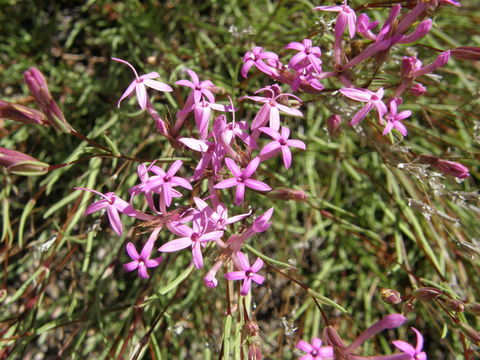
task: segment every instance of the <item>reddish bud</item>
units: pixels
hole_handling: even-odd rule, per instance
[[[304,201],[307,199],[307,194],[302,190],[293,189],[289,188],[276,188],[276,189],[267,193],[267,196],[271,198],[283,200],[287,200]]]
[[[23,175],[27,176],[34,175],[42,175],[48,172],[49,166],[48,164],[41,162],[34,158],[30,156],[20,152],[0,147],[0,165],[6,168],[8,172],[19,175]]]
[[[248,360],[262,360],[263,358],[262,354],[261,349],[257,344],[250,344],[248,348]]]
[[[416,96],[420,96],[426,93],[427,91],[427,89],[423,84],[419,83],[415,83],[409,88],[409,92],[413,95]]]
[[[450,175],[462,179],[464,179],[470,176],[468,168],[459,163],[446,160],[430,155],[421,155],[420,159],[424,162],[431,165],[433,167],[446,175]]]
[[[417,299],[423,301],[432,300],[438,298],[442,293],[442,291],[436,288],[432,287],[421,287],[417,289],[416,289],[412,292],[412,296]]]
[[[480,343],[480,333],[472,328],[468,325],[463,323],[461,323],[459,324],[465,334],[466,335],[470,338],[469,339],[477,345],[479,345]]]
[[[446,307],[453,311],[458,312],[463,312],[465,309],[465,305],[462,301],[454,299],[448,298],[445,302]]]
[[[45,79],[42,73],[37,68],[33,67],[24,73],[24,80],[36,102],[40,107],[47,118],[48,123],[58,131],[70,133],[73,129],[65,119],[64,115],[50,93]]]
[[[415,308],[414,304],[411,302],[407,302],[403,304],[402,308],[402,312],[406,314],[411,313]]]
[[[454,58],[458,59],[476,61],[480,61],[480,47],[466,46],[464,47],[459,47],[452,50],[451,49],[451,54]]]
[[[4,118],[16,121],[27,124],[43,125],[47,125],[48,123],[44,114],[36,110],[20,105],[0,100],[0,118]]]
[[[478,303],[470,303],[472,304],[467,304],[466,307],[467,311],[471,312],[472,313],[476,316],[480,316],[480,304]]]
[[[340,116],[336,114],[333,114],[328,118],[327,123],[327,128],[329,135],[333,138],[334,138],[340,135],[341,131],[341,124],[342,120]]]
[[[394,305],[399,303],[402,301],[400,292],[396,290],[392,289],[382,288],[380,291],[383,300],[387,303],[392,304]]]

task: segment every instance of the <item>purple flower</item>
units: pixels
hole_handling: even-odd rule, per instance
[[[321,346],[322,342],[320,338],[313,338],[311,344],[305,341],[301,340],[297,343],[296,347],[301,350],[307,353],[300,358],[300,360],[323,360],[327,358],[333,358],[334,354],[333,347],[329,346]]]
[[[289,115],[301,117],[304,115],[299,110],[291,108],[277,102],[277,99],[284,97],[292,97],[301,102],[301,99],[292,94],[284,93],[277,94],[270,88],[266,87],[258,90],[254,93],[256,94],[262,91],[266,91],[270,93],[271,97],[251,96],[245,96],[239,100],[248,99],[264,104],[253,120],[251,130],[255,130],[265,125],[269,120],[270,124],[270,127],[275,130],[279,130],[280,126],[280,118],[279,111],[280,111]]]
[[[133,243],[129,242],[126,247],[126,251],[133,261],[127,263],[123,265],[123,269],[128,272],[133,271],[138,269],[139,278],[140,277],[145,279],[149,277],[147,272],[147,268],[153,268],[158,266],[162,262],[162,257],[158,257],[154,259],[149,259],[156,239],[161,228],[156,228],[152,233],[149,238],[147,242],[142,249],[141,253],[139,255]]]
[[[232,224],[241,220],[251,214],[251,212],[239,215],[234,216],[229,218],[227,208],[223,203],[219,202],[216,204],[215,209],[210,208],[206,202],[200,198],[194,197],[195,204],[200,211],[200,214],[206,214],[206,219],[209,225],[208,228],[214,230],[225,230],[228,225]]]
[[[304,39],[302,43],[296,42],[292,42],[286,45],[285,48],[300,51],[295,55],[293,56],[289,63],[289,67],[296,70],[299,70],[304,68],[310,64],[317,73],[321,73],[322,69],[321,68],[322,61],[320,60],[321,52],[320,47],[313,47],[311,39]]]
[[[177,160],[172,164],[167,172],[162,169],[158,167],[155,167],[158,175],[150,177],[148,182],[144,186],[144,191],[149,191],[153,190],[156,191],[161,190],[161,203],[165,204],[168,208],[171,204],[172,198],[176,196],[175,191],[173,188],[175,186],[180,186],[190,190],[192,190],[191,184],[185,179],[181,177],[175,176],[175,175],[182,165],[184,163],[180,160]]]
[[[356,29],[358,33],[359,33],[366,38],[375,41],[377,36],[370,31],[375,28],[379,23],[380,22],[376,21],[370,22],[369,19],[368,15],[364,13],[363,13],[358,16],[356,24]]]
[[[382,122],[382,117],[387,111],[386,105],[381,100],[383,96],[384,92],[383,88],[378,89],[376,93],[366,89],[348,88],[344,88],[339,90],[343,95],[357,101],[368,103],[362,107],[353,117],[350,124],[353,126],[358,125],[368,113],[372,109],[375,107],[377,110],[380,122]]]
[[[222,166],[222,161],[225,156],[225,151],[222,146],[214,142],[206,140],[202,140],[191,138],[180,138],[178,141],[182,143],[186,146],[195,151],[201,152],[201,158],[196,167],[193,176],[193,180],[199,180],[207,168],[209,164],[211,164],[212,170],[217,175]]]
[[[397,103],[394,98],[389,103],[390,111],[386,116],[387,122],[382,135],[386,135],[394,128],[400,132],[403,136],[407,136],[407,130],[401,121],[411,116],[412,112],[408,110],[397,113]]]
[[[186,71],[189,75],[191,77],[192,81],[182,79],[176,82],[177,85],[185,86],[190,88],[193,90],[187,99],[186,104],[199,103],[204,95],[208,100],[209,102],[214,103],[215,99],[213,94],[210,89],[214,88],[214,84],[210,80],[200,81],[197,75],[194,71],[187,69]]]
[[[112,58],[112,60],[123,63],[130,67],[133,71],[135,75],[135,80],[130,84],[121,97],[118,102],[117,106],[120,107],[121,101],[127,97],[131,96],[134,90],[136,91],[137,99],[140,106],[142,110],[145,110],[147,105],[147,97],[146,86],[164,92],[170,92],[174,90],[171,87],[163,83],[152,79],[160,77],[157,72],[153,72],[143,75],[139,77],[135,69],[131,64],[124,60],[117,58]]]
[[[241,271],[236,271],[230,272],[224,275],[227,280],[243,280],[243,284],[240,293],[242,295],[247,295],[250,290],[252,281],[260,285],[262,285],[265,279],[265,278],[257,273],[262,267],[264,263],[260,258],[257,258],[254,264],[251,267],[246,256],[241,252],[236,252],[236,259],[239,260],[234,263]]]
[[[193,221],[193,229],[185,225],[176,227],[176,232],[181,234],[182,237],[168,242],[160,247],[158,251],[165,252],[175,252],[191,246],[192,248],[193,261],[196,268],[198,269],[203,267],[203,258],[201,250],[202,245],[204,247],[206,242],[219,240],[223,235],[224,231],[219,231],[205,232],[205,228],[201,226],[200,221]]]
[[[394,346],[403,352],[410,356],[407,360],[426,360],[427,356],[425,352],[421,351],[423,347],[423,337],[420,332],[416,329],[412,327],[412,330],[415,332],[417,340],[415,348],[408,343],[400,340],[393,341]]]
[[[103,209],[106,208],[107,213],[110,224],[112,228],[117,234],[121,236],[123,232],[123,227],[119,216],[119,212],[127,215],[133,217],[141,218],[145,219],[142,214],[133,208],[129,203],[122,199],[117,196],[114,192],[110,192],[103,194],[97,191],[89,189],[78,187],[73,188],[77,190],[82,190],[92,192],[102,197],[103,199],[93,203],[85,210],[85,215],[88,215]]]
[[[224,180],[220,182],[213,187],[216,189],[222,189],[229,188],[235,186],[237,187],[235,197],[235,203],[238,207],[244,200],[245,186],[258,191],[270,191],[271,189],[268,185],[260,181],[256,180],[250,178],[256,170],[260,162],[260,158],[255,156],[247,166],[242,172],[240,169],[232,159],[228,158],[225,159],[225,163],[231,172],[235,177]]]
[[[259,156],[262,161],[270,158],[276,154],[280,151],[282,152],[283,160],[285,166],[287,169],[291,166],[292,156],[289,147],[295,147],[303,150],[307,149],[305,143],[299,140],[289,140],[290,130],[286,127],[281,127],[281,133],[270,128],[266,127],[261,127],[259,130],[267,134],[275,140],[265,146],[260,153]]]
[[[269,75],[276,75],[276,72],[274,68],[272,68],[270,64],[278,62],[278,57],[275,53],[271,52],[264,52],[262,47],[255,47],[250,51],[245,54],[243,59],[244,63],[241,70],[241,75],[246,78],[249,70],[254,65],[261,71]],[[265,60],[271,63],[268,65],[263,61]]]
[[[354,10],[350,8],[347,4],[347,0],[344,0],[344,4],[339,6],[321,6],[313,8],[313,10],[318,10],[332,12],[339,12],[336,23],[335,30],[336,38],[338,35],[342,35],[347,25],[348,25],[349,32],[350,38],[354,39],[353,38],[355,34],[356,24],[356,15]]]

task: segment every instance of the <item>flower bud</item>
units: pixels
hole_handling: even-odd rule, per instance
[[[299,190],[290,188],[277,188],[265,194],[269,197],[274,199],[287,200],[304,201],[307,199],[307,195],[303,190]]]
[[[451,50],[451,54],[454,58],[459,59],[465,60],[480,61],[480,47],[466,46],[464,47],[459,47]]]
[[[9,173],[28,176],[33,175],[42,175],[48,172],[49,166],[48,164],[41,162],[34,158],[30,156],[20,152],[0,147],[0,165],[6,168]]]
[[[40,107],[43,113],[46,115],[48,123],[58,131],[70,133],[73,129],[69,123],[65,119],[64,115],[51,95],[44,77],[42,73],[36,68],[32,67],[24,73],[24,80],[36,102]]]
[[[468,168],[457,162],[454,162],[442,159],[432,155],[420,155],[420,160],[430,165],[446,175],[451,175],[458,178],[463,179],[469,177],[469,173]]]
[[[417,299],[423,301],[432,300],[438,298],[442,293],[442,291],[436,288],[432,287],[421,287],[417,289],[416,289],[412,292],[412,296]]]
[[[335,348],[345,349],[346,347],[343,342],[341,338],[335,328],[329,325],[325,328],[323,333],[327,344],[334,347]]]
[[[462,301],[454,299],[448,298],[445,302],[446,307],[451,310],[455,312],[463,312],[465,308],[465,304]]]
[[[340,116],[336,114],[333,114],[328,118],[327,123],[327,128],[329,135],[333,138],[337,137],[340,135],[341,131],[341,124],[342,120]]]
[[[274,208],[272,207],[263,214],[255,219],[252,225],[252,228],[254,232],[258,233],[266,231],[271,225],[272,223],[269,221],[273,213]]]
[[[379,290],[383,300],[384,301],[389,304],[393,304],[394,305],[399,303],[402,301],[400,292],[396,290],[392,289],[383,288]]]
[[[480,333],[472,328],[468,325],[463,323],[459,323],[459,325],[462,329],[462,330],[469,338],[469,339],[477,345],[479,345],[480,343]]]
[[[480,304],[478,303],[469,303],[471,304],[467,304],[466,307],[467,311],[471,312],[472,313],[476,316],[480,316]]]
[[[411,312],[414,311],[415,307],[413,303],[411,302],[407,302],[403,304],[402,308],[402,312],[406,314]]]
[[[420,96],[427,92],[427,89],[423,84],[419,83],[415,83],[410,86],[409,91],[412,95],[416,96]]]
[[[417,77],[431,73],[436,70],[436,69],[445,65],[446,65],[450,57],[450,51],[445,51],[447,52],[442,52],[435,60],[434,62],[420,69],[413,72],[413,77]]]
[[[432,26],[432,22],[431,18],[426,20],[422,21],[417,27],[414,32],[410,34],[403,37],[402,38],[399,42],[399,43],[403,44],[407,44],[412,43],[418,40],[428,34]]]
[[[248,360],[262,360],[263,358],[262,354],[261,349],[257,344],[250,344],[248,348]]]
[[[401,72],[401,76],[404,78],[409,78],[413,77],[413,72],[419,70],[422,66],[422,62],[415,57],[403,57],[402,62]]]
[[[259,328],[258,324],[254,321],[249,321],[245,324],[245,328],[247,332],[248,336],[258,336]]]
[[[45,115],[38,111],[21,105],[8,102],[0,100],[0,118],[4,118],[16,121],[27,124],[44,125],[48,125]]]

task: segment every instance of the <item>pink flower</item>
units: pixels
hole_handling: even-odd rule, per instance
[[[322,61],[320,60],[321,52],[320,47],[313,47],[311,39],[304,39],[302,43],[296,42],[291,42],[284,47],[287,49],[291,49],[299,51],[297,54],[293,56],[289,63],[289,67],[294,69],[299,70],[304,68],[310,64],[317,73],[321,73],[322,69],[321,68]]]
[[[127,97],[131,96],[134,90],[136,91],[137,99],[140,106],[142,110],[145,110],[147,105],[147,97],[146,86],[164,92],[170,92],[174,90],[171,87],[163,83],[152,79],[160,77],[157,72],[153,72],[143,75],[139,77],[135,69],[131,64],[124,60],[112,57],[112,60],[123,63],[130,67],[133,71],[135,75],[135,80],[130,84],[121,97],[118,102],[117,106],[120,107],[121,101]]]
[[[250,51],[245,54],[243,59],[244,63],[241,70],[241,75],[246,78],[249,70],[254,65],[261,71],[269,75],[277,75],[276,70],[271,67],[272,63],[276,64],[278,61],[278,57],[275,53],[271,52],[265,52],[262,47],[255,47]],[[268,65],[264,62],[265,60],[270,63]]]
[[[245,186],[258,191],[270,191],[271,189],[268,185],[260,181],[256,180],[250,178],[256,170],[260,162],[260,158],[255,156],[247,166],[242,172],[240,169],[232,159],[228,158],[225,159],[225,163],[231,172],[235,177],[224,180],[220,182],[213,187],[216,189],[222,189],[229,188],[235,186],[237,187],[235,197],[235,203],[238,207],[244,200]]]
[[[294,95],[286,93],[275,94],[274,90],[268,87],[257,90],[255,93],[256,94],[262,91],[270,92],[271,96],[270,97],[252,96],[245,96],[239,100],[248,99],[264,104],[253,120],[251,130],[255,130],[265,125],[269,120],[270,124],[270,127],[275,130],[279,130],[280,126],[280,119],[279,110],[289,115],[301,117],[304,115],[299,110],[291,108],[277,102],[278,99],[282,97],[292,97],[301,102],[299,98]]]
[[[316,10],[332,12],[339,12],[337,19],[335,28],[335,32],[336,38],[338,35],[342,35],[347,25],[348,25],[349,32],[350,38],[354,39],[353,38],[355,34],[356,24],[356,16],[355,11],[348,6],[346,0],[344,0],[344,4],[339,6],[321,6],[313,8],[313,10]]]
[[[162,262],[162,257],[158,257],[154,259],[149,259],[156,239],[161,228],[156,228],[152,233],[149,238],[147,242],[142,249],[141,253],[139,255],[133,243],[129,242],[126,247],[126,251],[133,261],[130,262],[123,265],[123,269],[128,272],[133,271],[138,269],[138,273],[141,278],[145,279],[149,277],[147,272],[147,268],[153,268],[158,266]]]
[[[426,360],[427,356],[425,352],[421,351],[423,347],[423,337],[420,332],[416,329],[412,327],[412,330],[416,333],[417,340],[415,348],[408,343],[400,340],[393,341],[394,346],[403,352],[410,356],[407,360]]]
[[[301,340],[297,343],[296,347],[301,350],[307,353],[300,358],[300,360],[323,360],[327,358],[333,358],[334,354],[333,347],[329,346],[322,346],[322,342],[320,338],[313,338],[311,344],[305,341]]]
[[[357,101],[368,103],[362,107],[353,117],[350,124],[353,126],[358,125],[368,113],[372,109],[375,107],[378,113],[379,121],[382,122],[382,117],[387,111],[386,105],[382,101],[382,99],[384,92],[383,88],[378,89],[376,93],[366,89],[348,88],[344,88],[339,90],[343,95]]]
[[[73,188],[77,190],[82,190],[92,192],[102,197],[103,199],[93,203],[85,210],[85,215],[88,215],[103,209],[106,208],[107,213],[110,224],[112,228],[117,234],[121,236],[123,232],[123,228],[122,223],[120,219],[119,212],[127,215],[131,217],[135,217],[140,218],[146,220],[145,216],[138,211],[133,208],[129,203],[122,199],[117,196],[114,192],[110,192],[103,194],[95,190],[78,187]]]
[[[184,236],[182,237],[168,242],[160,247],[158,251],[165,252],[175,252],[190,247],[192,248],[193,261],[196,268],[198,269],[203,267],[203,258],[201,248],[204,247],[206,242],[219,240],[223,235],[224,231],[217,231],[205,232],[205,228],[201,226],[200,221],[193,221],[193,229],[185,225],[176,227],[176,232]]]
[[[284,165],[287,169],[291,166],[292,156],[289,147],[295,147],[303,150],[307,149],[305,143],[299,140],[289,140],[290,130],[286,127],[281,127],[281,135],[279,132],[267,127],[261,127],[259,130],[267,134],[275,140],[265,146],[260,153],[259,156],[262,161],[270,158],[276,154],[281,151],[282,153]]]
[[[407,130],[401,121],[411,116],[412,112],[408,110],[397,113],[397,103],[394,98],[389,103],[390,111],[386,116],[387,122],[382,135],[386,135],[393,129],[398,130],[403,136],[407,136]]]
[[[241,271],[236,271],[230,272],[224,275],[227,280],[243,280],[243,284],[240,293],[242,295],[247,295],[250,290],[252,281],[260,285],[262,285],[265,279],[262,275],[256,274],[262,267],[264,263],[260,258],[257,258],[254,264],[251,267],[246,256],[241,252],[236,252],[236,259],[239,260],[234,263]]]
[[[186,71],[189,75],[193,81],[185,80],[180,80],[175,83],[178,85],[185,86],[190,88],[193,90],[190,94],[186,102],[187,104],[198,103],[204,95],[208,100],[209,102],[214,103],[215,99],[211,89],[214,88],[214,84],[210,80],[200,81],[197,74],[193,71],[188,69]]]
[[[147,183],[143,187],[144,191],[148,192],[152,190],[155,191],[161,190],[161,203],[165,204],[168,208],[171,204],[172,198],[176,196],[175,192],[177,192],[172,188],[175,186],[180,186],[190,190],[192,190],[191,184],[185,179],[181,177],[175,176],[175,175],[182,165],[184,163],[180,160],[177,160],[172,164],[167,172],[162,169],[158,167],[155,167],[157,175],[150,177]]]

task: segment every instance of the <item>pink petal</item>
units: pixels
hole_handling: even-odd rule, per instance
[[[139,255],[133,243],[129,242],[128,244],[127,242],[126,250],[127,254],[134,260],[138,260],[140,256]]]
[[[397,347],[400,350],[409,355],[413,357],[415,354],[415,349],[410,344],[400,340],[397,340],[392,342],[396,348]]]
[[[176,173],[181,167],[183,163],[181,160],[177,160],[172,164],[166,174],[167,176],[172,177],[176,174]]]
[[[144,84],[149,87],[162,92],[172,92],[173,90],[170,86],[164,83],[157,81],[149,79],[143,81]]]
[[[245,169],[241,175],[242,176],[245,178],[248,178],[252,176],[258,167],[258,166],[260,163],[260,158],[258,157],[254,157],[256,158],[252,159]]]
[[[142,110],[145,110],[147,101],[147,95],[145,85],[144,87],[143,83],[137,83],[136,86],[136,93],[138,102]]]
[[[235,271],[225,274],[224,277],[228,280],[232,280],[230,281],[237,280],[243,280],[245,277],[245,272],[243,271]]]
[[[245,254],[239,251],[235,253],[237,257],[242,270],[245,271],[249,270],[250,269],[250,265],[247,258]]]
[[[280,150],[281,146],[279,142],[277,141],[273,141],[269,143],[261,150],[261,151],[259,155],[262,159],[263,160],[269,159],[270,158],[276,154]]]
[[[206,242],[211,241],[217,240],[222,237],[224,232],[222,231],[214,231],[201,235],[198,239],[198,241],[202,243]]]
[[[236,178],[229,178],[218,183],[213,187],[216,189],[223,189],[232,187],[237,185],[238,182]]]
[[[194,243],[192,249],[193,261],[196,268],[199,269],[203,267],[203,256],[202,256],[200,243]]]
[[[276,107],[281,111],[286,114],[293,116],[299,117],[303,117],[303,113],[297,109],[294,109],[281,104],[277,104]]]
[[[156,72],[152,72],[145,74],[139,77],[139,79],[143,80],[148,79],[153,79],[158,78],[161,76]]]
[[[242,172],[233,159],[229,158],[225,158],[225,163],[231,172],[235,177],[240,177],[242,174]]]
[[[242,286],[240,293],[242,295],[247,295],[250,290],[251,286],[251,280],[250,278],[246,278],[243,283]]]
[[[418,353],[422,350],[423,346],[423,342],[424,342],[422,334],[416,329],[412,327],[412,330],[415,332],[417,340],[416,347],[415,346],[416,353]]]
[[[192,80],[195,85],[199,85],[200,83],[198,76],[193,70],[187,69],[186,71],[191,78]]]
[[[343,95],[354,100],[364,102],[369,102],[371,99],[372,94],[371,94],[365,90],[362,90],[354,88],[343,88],[339,90]]]
[[[145,263],[146,267],[151,268],[157,267],[161,263],[162,259],[162,257],[156,257],[158,258],[150,259],[146,260]]]
[[[191,149],[197,151],[201,152],[205,152],[208,151],[209,147],[206,143],[206,141],[204,140],[199,140],[191,138],[180,138],[179,141]]]
[[[138,261],[132,261],[123,265],[124,272],[125,271],[130,272],[135,270],[137,269],[139,264]]]
[[[260,285],[262,285],[265,279],[264,277],[258,274],[254,274],[251,276],[251,280]]]
[[[382,135],[386,135],[387,134],[392,130],[394,125],[393,126],[393,122],[389,121],[388,121],[383,131]]]
[[[286,144],[287,146],[294,147],[304,150],[306,150],[306,146],[304,142],[299,140],[288,140]]]
[[[105,200],[102,200],[95,202],[88,206],[84,214],[85,215],[89,215],[106,207],[109,206],[109,201]]]
[[[268,185],[260,181],[252,179],[246,179],[244,182],[245,186],[258,191],[269,191],[272,189]]]
[[[122,95],[117,104],[118,109],[119,108],[121,103],[125,98],[130,96],[133,92],[137,83],[135,79],[128,87]]]
[[[166,244],[162,245],[158,250],[161,252],[173,252],[184,249],[192,245],[192,241],[190,237],[182,237],[184,238],[179,238],[166,243]]]
[[[265,133],[271,137],[272,138],[276,140],[277,140],[281,137],[279,133],[275,130],[271,128],[267,127],[260,127],[259,130]]]
[[[192,187],[190,183],[185,179],[180,177],[175,176],[173,177],[172,178],[171,183],[185,188],[191,190],[192,190]]]
[[[408,132],[406,127],[400,122],[395,122],[394,126],[403,136],[407,136]]]
[[[305,50],[305,46],[302,44],[298,42],[291,42],[285,46],[285,49],[297,50],[298,51],[303,51]]]
[[[319,7],[314,7],[313,10],[327,11],[330,12],[338,12],[343,11],[343,6],[317,6]]]
[[[266,103],[262,107],[255,117],[253,121],[251,126],[251,130],[254,130],[265,125],[267,122],[270,116],[270,109],[271,109],[270,105]]]
[[[313,349],[312,345],[305,341],[301,340],[297,343],[296,348],[301,350],[305,352],[311,352]]]
[[[245,185],[242,183],[237,183],[237,186],[235,196],[235,205],[239,206],[243,201],[244,197],[245,189]]]
[[[254,64],[254,62],[253,60],[249,60],[245,62],[241,69],[241,74],[245,79],[247,76],[247,74],[250,69]]]
[[[263,267],[264,263],[262,259],[261,258],[257,258],[253,265],[251,267],[251,271],[255,272],[255,273],[257,272]]]
[[[140,277],[140,278],[147,279],[149,278],[146,266],[143,264],[144,265],[140,265],[138,269],[138,273]]]
[[[286,168],[289,169],[291,165],[292,159],[292,157],[290,149],[289,150],[288,146],[282,146],[281,148],[283,157],[283,161]]]
[[[354,116],[351,121],[350,124],[352,126],[358,125],[365,117],[369,111],[373,108],[373,104],[369,103],[368,103],[362,107]]]
[[[195,89],[195,84],[188,80],[184,79],[177,81],[175,84],[182,86],[185,86],[190,88]]]
[[[109,220],[110,224],[115,232],[119,235],[121,236],[123,231],[122,223],[121,222],[117,209],[112,206],[108,206],[107,209],[107,213]]]

